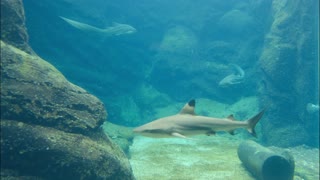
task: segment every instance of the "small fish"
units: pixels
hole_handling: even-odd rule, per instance
[[[127,24],[113,23],[113,26],[108,27],[104,29],[98,28],[84,23],[73,20],[60,16],[62,19],[72,26],[83,31],[91,33],[96,33],[105,36],[116,36],[124,34],[131,34],[136,32],[137,30],[133,27]]]
[[[256,136],[254,128],[264,114],[265,110],[263,110],[251,118],[245,121],[235,121],[233,115],[230,115],[226,118],[216,118],[196,115],[194,111],[195,107],[195,100],[192,100],[185,104],[185,105],[179,113],[175,115],[162,118],[158,119],[134,129],[134,132],[145,136],[158,138],[165,137],[174,137],[187,138],[188,135],[195,135],[199,134],[214,135],[218,131],[226,131],[232,134],[235,129],[240,128],[246,128],[251,135]]]
[[[319,104],[315,105],[317,104],[308,103],[306,107],[307,112],[311,114],[317,112],[319,112]]]
[[[242,83],[245,77],[245,73],[242,68],[235,64],[231,64],[231,66],[233,66],[236,71],[236,73],[233,73],[227,76],[220,81],[219,84],[220,87],[226,87],[231,85],[236,84]]]

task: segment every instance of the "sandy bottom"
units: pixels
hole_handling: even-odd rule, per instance
[[[132,166],[133,172],[137,180],[171,179],[174,180],[200,180],[204,179],[227,180],[232,180],[236,179],[241,180],[253,180],[255,179],[243,166],[237,155],[237,150],[238,146],[243,140],[234,136],[224,135],[218,135],[214,137],[201,136],[193,137],[195,140],[182,139],[178,138],[170,138],[156,139],[139,136],[135,137],[134,141],[130,149],[130,162]],[[295,180],[310,179],[319,179],[319,150],[305,147],[300,147],[297,149],[290,150],[294,157],[296,162],[296,165]],[[304,164],[308,158],[309,164]],[[309,168],[311,164],[314,168]],[[308,157],[304,156],[306,152]]]
[[[250,180],[254,179],[242,166],[237,154],[237,148],[240,142],[229,138],[221,137],[210,137],[202,136],[200,137],[194,137],[195,140],[191,140],[175,138],[154,139],[142,137],[136,137],[133,144],[130,149],[131,158],[130,160],[135,176],[138,180],[159,179],[222,179],[220,180],[237,179]]]

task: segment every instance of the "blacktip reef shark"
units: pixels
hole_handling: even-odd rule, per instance
[[[98,28],[84,23],[73,20],[60,16],[62,19],[72,26],[80,30],[91,33],[97,33],[106,36],[116,36],[124,34],[131,34],[136,32],[137,30],[133,27],[127,24],[113,23],[113,26],[108,27],[104,29]]]
[[[224,78],[219,82],[219,86],[222,87],[226,87],[231,85],[236,84],[242,83],[245,77],[245,73],[242,68],[235,64],[231,64],[231,66],[233,66],[236,71],[236,72],[229,75]]]
[[[188,135],[196,135],[200,134],[213,135],[218,131],[226,131],[232,134],[235,129],[240,128],[246,128],[250,134],[256,137],[256,134],[254,129],[256,125],[259,121],[263,115],[265,110],[263,110],[251,118],[245,121],[236,121],[232,115],[230,115],[226,118],[216,118],[196,115],[194,111],[195,107],[195,100],[192,100],[185,104],[185,105],[179,113],[175,115],[161,118],[148,123],[134,129],[134,132],[145,136],[158,138],[165,137],[174,137],[187,138]]]

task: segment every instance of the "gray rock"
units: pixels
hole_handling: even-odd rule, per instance
[[[57,69],[34,53],[28,44],[28,37],[24,23],[24,14],[21,0],[3,0],[1,4],[1,117],[1,179],[134,179],[129,162],[120,148],[113,143],[102,131],[100,127],[107,117],[106,111],[101,101],[83,89],[69,82]]]
[[[26,123],[48,126],[68,132],[87,134],[96,130],[103,123],[106,118],[106,112],[101,101],[83,89],[71,83],[53,66],[35,55],[28,54],[12,46],[5,43],[1,42],[2,61],[1,70],[1,111],[1,119],[18,119]]]
[[[262,82],[259,86],[260,100],[265,104],[269,104],[268,112],[265,117],[269,121],[262,121],[264,139],[267,144],[285,147],[306,144],[318,147],[319,143],[318,139],[319,133],[318,127],[319,121],[310,117],[306,112],[305,107],[309,102],[315,102],[319,99],[317,80],[317,53],[311,53],[317,49],[317,41],[316,34],[318,33],[316,19],[317,10],[315,7],[316,1],[286,1],[276,0],[272,2],[273,13],[272,16],[273,21],[269,32],[265,37],[265,45],[259,60],[260,65],[262,72]],[[296,136],[297,132],[299,132],[299,136]]]
[[[21,122],[9,120],[1,120],[1,151],[2,163],[2,168],[15,169],[19,169],[19,175],[28,175],[41,177],[45,179],[134,179],[129,162],[124,155],[106,136],[101,136],[101,140],[92,140],[91,138],[78,134],[68,133],[52,128],[35,125],[31,125]]]
[[[34,53],[32,49],[30,47],[28,43],[28,39],[29,39],[25,25],[25,17],[23,5],[22,0],[2,0],[1,3],[1,40],[2,40],[26,52],[30,53]]]

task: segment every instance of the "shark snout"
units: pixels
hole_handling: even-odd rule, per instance
[[[133,132],[138,133],[136,132],[140,132],[138,128],[134,128],[133,131]]]
[[[141,127],[137,127],[133,129],[133,132],[136,133],[140,133],[144,131],[145,130]]]

